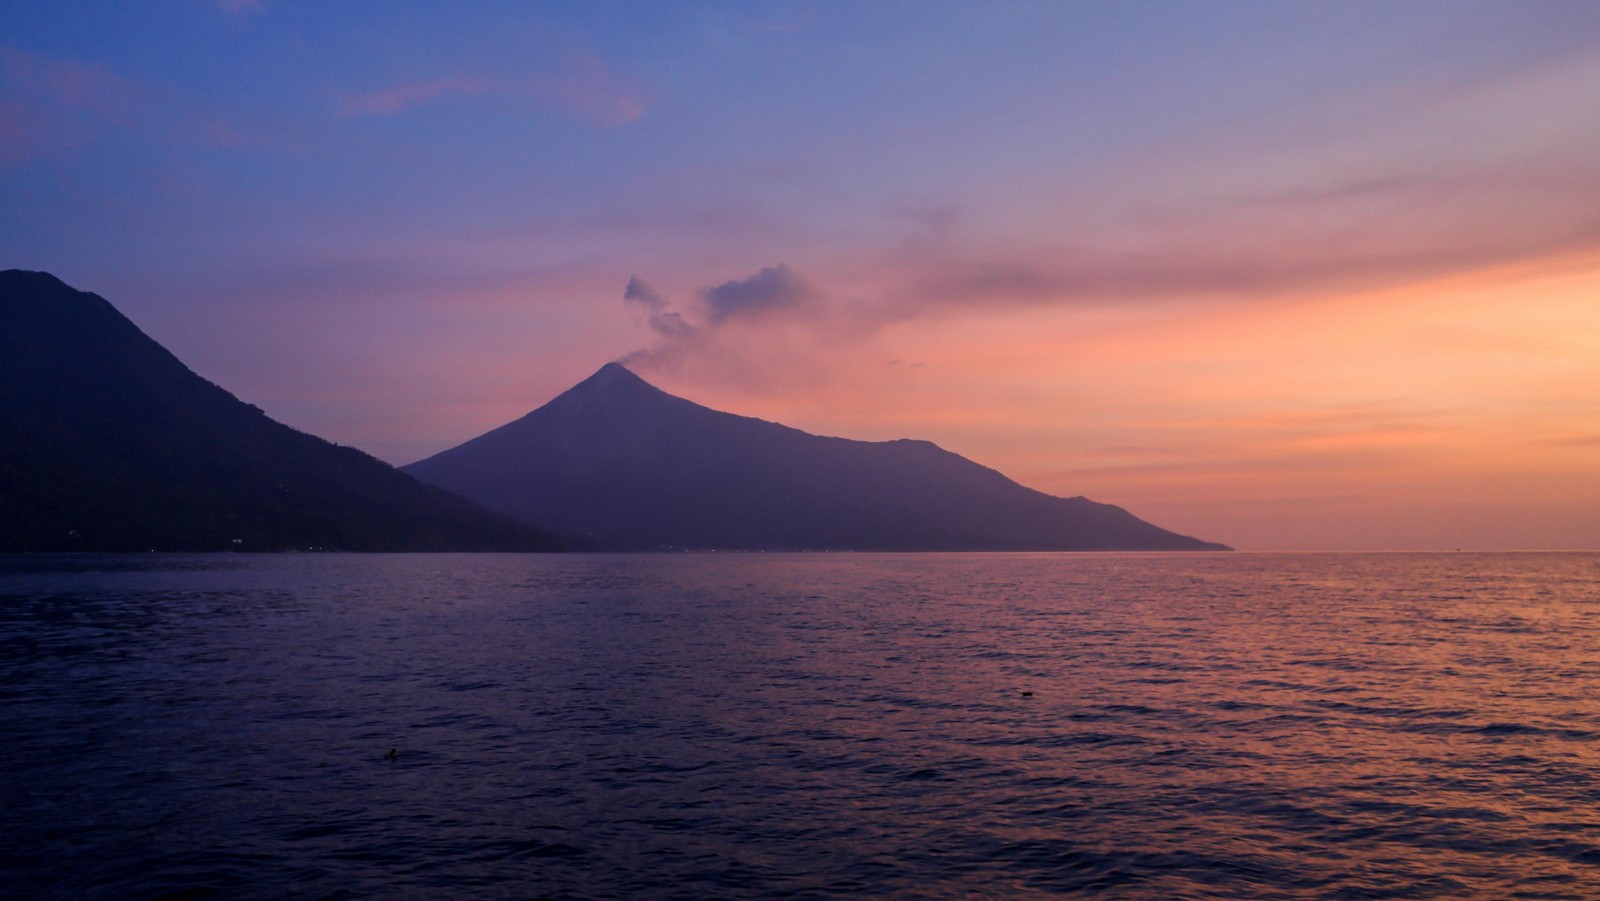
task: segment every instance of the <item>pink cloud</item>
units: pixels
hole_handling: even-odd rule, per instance
[[[418,106],[449,98],[491,96],[532,99],[579,119],[600,125],[611,126],[626,124],[644,116],[648,102],[648,93],[635,81],[611,71],[604,62],[591,55],[583,54],[574,58],[566,71],[555,75],[521,79],[482,75],[458,75],[428,80],[402,83],[378,90],[344,97],[339,104],[340,116],[353,117],[394,115]]]
[[[487,94],[509,94],[515,91],[516,85],[479,76],[457,76],[447,78],[399,84],[377,91],[345,97],[340,104],[340,115],[348,117],[391,115],[431,101],[450,96],[477,96]]]
[[[528,86],[528,92],[555,104],[571,115],[596,124],[613,126],[631,123],[644,115],[649,99],[646,91],[637,83],[610,70],[603,61],[589,54],[577,56],[566,73],[532,82]]]
[[[96,132],[108,124],[119,125],[131,121],[139,93],[130,82],[103,67],[11,48],[0,48],[0,164],[16,165],[91,139]]]
[[[136,92],[129,82],[104,67],[8,48],[0,51],[0,89],[8,99],[85,111],[122,119],[132,110]]]
[[[1366,179],[1327,188],[1286,191],[1278,195],[1224,198],[1188,217],[1146,223],[1139,229],[1086,234],[1063,240],[1017,238],[1002,242],[957,235],[906,244],[873,264],[874,276],[885,286],[873,308],[886,319],[916,317],[940,311],[1161,301],[1285,299],[1373,289],[1600,249],[1600,217],[1572,199],[1590,194],[1596,180],[1589,171],[1546,171],[1549,186],[1528,182],[1520,173],[1486,168],[1468,177]]]

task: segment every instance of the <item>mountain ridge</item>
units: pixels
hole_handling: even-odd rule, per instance
[[[918,438],[873,442],[811,434],[779,423],[714,410],[663,391],[614,361],[536,410],[450,449],[401,468],[422,480],[448,488],[498,512],[590,538],[604,546],[633,549],[817,550],[1224,550],[1228,547],[1162,530],[1114,506],[1078,497],[1058,498],[1018,484],[997,471]]]
[[[551,550],[561,543],[534,527],[483,511],[466,500],[416,480],[354,448],[337,445],[272,420],[263,412],[195,373],[98,294],[79,291],[47,272],[0,270],[0,435],[0,551],[274,550],[316,548],[355,550]]]

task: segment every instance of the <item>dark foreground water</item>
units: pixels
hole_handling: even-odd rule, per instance
[[[152,556],[0,559],[0,895],[7,897],[385,897],[579,898],[1097,896],[1111,898],[1600,898],[1600,555],[1215,555]]]

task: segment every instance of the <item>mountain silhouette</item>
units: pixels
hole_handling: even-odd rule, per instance
[[[282,425],[193,372],[99,296],[75,290],[47,273],[7,270],[0,277],[0,551],[267,550],[317,548],[372,551],[553,549],[558,542],[535,528],[490,513],[439,488],[424,485],[379,460]]]
[[[492,510],[568,534],[589,537],[603,547],[628,549],[1083,550],[1224,550],[1228,548],[1163,530],[1111,505],[1043,494],[924,440],[869,442],[813,435],[775,423],[712,410],[657,389],[614,362],[540,408],[500,428],[403,469],[423,481],[450,489]]]

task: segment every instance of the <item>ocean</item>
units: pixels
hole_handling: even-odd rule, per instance
[[[1264,554],[145,555],[0,558],[0,892],[16,898],[1031,898],[1600,898],[1600,554]]]

